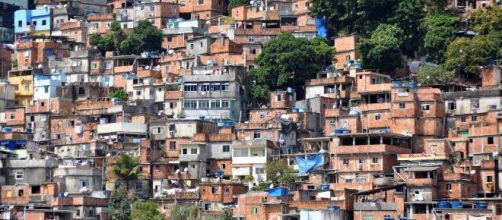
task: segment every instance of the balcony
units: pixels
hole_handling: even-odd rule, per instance
[[[379,144],[375,144],[377,145],[363,145],[343,146],[339,146],[335,147],[335,154],[357,154],[364,153],[362,154],[371,153],[383,153],[404,154],[411,153],[411,149],[397,146],[393,145]]]
[[[354,205],[354,210],[357,211],[396,211],[396,205],[395,203],[383,202],[355,202]]]
[[[391,107],[391,103],[389,102],[385,102],[381,103],[369,103],[361,104],[361,106],[360,107],[362,112],[368,111],[385,110],[389,110]]]
[[[183,92],[181,91],[166,91],[165,94],[164,98],[167,100],[177,100],[182,99],[183,95]]]
[[[419,187],[426,186],[436,186],[437,184],[437,179],[431,178],[412,178],[414,179],[409,179],[407,180],[407,184],[410,186],[421,186]]]
[[[114,72],[117,73],[122,73],[133,72],[134,70],[134,66],[130,65],[131,66],[120,66],[114,67]]]
[[[110,134],[114,133],[131,134],[139,134],[143,135],[146,134],[147,130],[147,126],[146,124],[134,123],[129,123],[119,122],[121,123],[100,124],[98,125],[97,129],[97,133],[100,134]]]
[[[391,83],[382,83],[378,84],[367,84],[361,88],[358,88],[359,93],[363,94],[366,93],[379,93],[392,90],[391,89]]]

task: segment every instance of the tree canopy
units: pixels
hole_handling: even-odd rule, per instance
[[[478,11],[472,14],[468,21],[469,29],[475,31],[476,35],[472,37],[459,37],[449,44],[447,49],[445,63],[444,65],[446,69],[454,71],[462,77],[466,79],[478,79],[482,67],[495,60],[501,57],[502,53],[502,8],[494,7]]]
[[[301,98],[303,90],[302,87],[307,79],[314,78],[317,72],[323,69],[323,63],[329,63],[333,60],[334,48],[328,46],[325,40],[319,39],[309,40],[305,38],[296,38],[290,33],[282,33],[276,39],[269,42],[264,45],[262,52],[254,61],[259,66],[249,72],[254,83],[251,87],[251,95],[254,99],[262,101],[267,99],[269,90],[283,89],[287,87],[294,87]]]
[[[446,50],[448,45],[454,38],[454,26],[458,19],[457,17],[442,13],[431,13],[424,18],[423,26],[427,31],[424,38],[423,43],[423,47],[422,49],[425,55],[427,60],[434,63],[439,64],[443,63],[445,59]]]
[[[278,184],[289,187],[290,186],[295,183],[296,177],[291,173],[293,173],[292,169],[288,167],[284,160],[275,160],[267,162],[266,166],[267,180],[273,183],[274,184]]]
[[[395,25],[382,24],[372,33],[370,38],[362,40],[359,45],[358,48],[361,54],[361,61],[364,67],[368,69],[375,69],[382,72],[389,72],[402,65],[402,56],[401,51],[403,31]]]
[[[455,80],[456,76],[454,72],[446,70],[443,66],[432,64],[425,64],[421,66],[420,67],[417,79],[419,83],[426,84],[445,84],[453,82]]]
[[[132,212],[131,217],[132,215],[132,220],[164,220],[165,216],[158,210],[158,204],[154,202],[149,201],[145,202],[138,201],[132,204]]]
[[[128,197],[127,192],[128,191],[124,189],[120,189],[113,192],[110,197],[108,203],[111,213],[111,219],[114,220],[126,220],[131,219],[131,201]]]
[[[126,182],[126,189],[129,189],[129,182],[138,178],[140,166],[138,161],[134,158],[126,154],[122,154],[117,161],[113,166],[112,169],[115,175],[119,176],[118,177]]]
[[[123,89],[114,89],[116,90],[111,91],[108,96],[111,98],[117,98],[123,101],[128,100],[128,95],[127,91],[126,91]]]
[[[90,35],[89,41],[90,45],[94,46],[102,53],[109,51],[113,51],[122,54],[139,54],[145,51],[160,51],[162,48],[162,31],[158,29],[147,20],[140,20],[137,24],[131,31],[126,34],[120,27],[120,24],[116,21],[112,21],[110,25],[110,32],[102,36],[97,33]]]

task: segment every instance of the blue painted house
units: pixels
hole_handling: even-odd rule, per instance
[[[38,8],[33,10],[19,10],[15,11],[14,16],[14,28],[16,36],[23,36],[29,33],[34,34],[32,33],[41,34],[48,33],[51,29],[52,24],[51,13],[51,8],[47,7]]]

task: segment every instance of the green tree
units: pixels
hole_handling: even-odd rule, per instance
[[[303,86],[306,80],[314,78],[317,72],[321,70],[324,62],[332,59],[334,50],[326,49],[327,44],[319,39],[309,40],[305,38],[296,38],[290,33],[282,33],[276,39],[266,43],[260,55],[255,59],[255,63],[259,66],[250,72],[251,77],[254,82],[251,86],[251,97],[258,101],[266,101],[270,90],[283,89],[287,87],[294,87],[299,97],[303,95]]]
[[[266,166],[267,180],[275,184],[279,184],[283,186],[289,187],[293,185],[296,180],[296,177],[292,174],[293,170],[287,166],[287,164],[282,160],[275,160],[267,162]]]
[[[398,0],[318,0],[309,0],[310,6],[310,14],[315,17],[320,18],[325,18],[329,21],[328,26],[333,35],[340,34],[351,34],[355,32],[363,35],[367,35],[377,27],[381,23],[387,23],[394,16],[394,12],[399,2]]]
[[[174,220],[194,220],[198,219],[199,213],[198,207],[194,205],[188,206],[177,205],[171,210],[169,219]]]
[[[421,22],[424,16],[423,7],[420,0],[401,0],[398,5],[391,20],[393,24],[396,24],[403,32],[403,40],[402,49],[404,53],[410,56],[414,56],[414,54],[418,49],[420,45],[421,40],[423,36],[423,29],[421,25]]]
[[[483,66],[487,65],[490,61],[499,59],[502,55],[502,9],[497,7],[493,8],[490,8],[473,13],[467,23],[469,24],[469,28],[478,33],[473,38],[458,38],[449,44],[446,55],[445,68],[456,72],[460,76],[469,80],[475,80],[479,79],[479,74]]]
[[[160,51],[162,48],[162,31],[158,29],[154,26],[147,20],[142,20],[138,22],[136,27],[135,27],[128,33],[127,38],[120,43],[120,52],[123,54],[139,54],[145,51]]]
[[[123,189],[119,189],[119,190],[114,191],[111,195],[108,202],[108,205],[110,209],[111,215],[111,219],[114,220],[126,220],[131,219],[131,200],[129,199],[127,194],[127,190]]]
[[[454,38],[454,26],[458,19],[457,17],[442,13],[434,13],[426,16],[422,25],[427,31],[424,38],[423,43],[423,51],[428,61],[438,64],[443,63],[445,59],[446,50],[448,45]]]
[[[455,73],[453,71],[449,71],[447,70],[443,67],[439,65],[433,64],[425,64],[421,66],[419,70],[417,79],[419,83],[426,84],[446,84],[454,82],[456,77]]]
[[[112,98],[117,98],[123,101],[128,100],[128,93],[123,89],[116,89],[114,90],[109,93],[109,97]]]
[[[219,220],[232,220],[233,218],[233,214],[232,209],[228,208],[224,208],[221,213],[219,217]]]
[[[428,12],[440,12],[444,11],[448,4],[448,0],[426,0],[424,1],[425,5],[425,10]]]
[[[382,24],[372,33],[370,38],[362,40],[359,45],[358,48],[361,54],[361,61],[364,67],[368,69],[376,69],[382,72],[391,72],[402,65],[402,56],[400,48],[401,48],[403,42],[402,38],[403,32],[400,28],[394,25]]]
[[[104,54],[107,51],[117,51],[121,42],[125,39],[126,35],[120,27],[120,26],[119,22],[115,20],[111,22],[110,27],[110,32],[104,35],[101,35],[97,33],[89,35],[89,42],[91,46],[95,46],[100,52]]]
[[[149,201],[145,202],[137,201],[136,202],[132,204],[132,220],[164,220],[165,216],[158,210],[158,204],[154,202]]]
[[[119,176],[118,177],[126,182],[126,188],[128,191],[129,187],[129,182],[133,180],[137,180],[140,172],[139,170],[140,168],[139,162],[134,158],[126,154],[122,154],[115,164],[113,165],[112,169],[115,175]]]

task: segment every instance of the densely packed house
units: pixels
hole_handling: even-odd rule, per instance
[[[314,38],[317,34],[314,18],[308,15],[308,2],[304,0],[274,0],[238,6],[227,12],[228,1],[214,0],[108,0],[52,1],[40,0],[21,0],[11,3],[0,3],[9,13],[1,12],[0,59],[0,141],[0,219],[110,219],[109,197],[115,190],[124,189],[138,198],[158,203],[160,211],[168,216],[175,206],[195,205],[206,218],[217,217],[224,209],[231,209],[234,217],[241,219],[358,219],[362,220],[397,219],[459,219],[494,220],[502,217],[501,135],[502,131],[502,75],[500,65],[483,66],[480,84],[475,87],[458,84],[444,85],[420,85],[412,80],[393,79],[388,75],[360,68],[356,47],[360,37],[352,35],[335,38],[337,62],[304,84],[305,94],[301,98],[293,88],[269,92],[269,102],[256,106],[249,97],[250,71],[264,44],[287,30],[297,37]],[[126,32],[145,18],[162,31],[164,53],[117,54],[112,51],[101,53],[89,45],[89,34],[111,32],[110,24],[116,20]],[[294,181],[286,187],[278,183],[262,186],[272,174],[267,174],[267,163],[278,160],[289,167]],[[132,156],[139,163],[139,177],[131,180],[116,175],[112,169],[122,155]],[[127,99],[110,98],[118,89],[126,92]],[[466,10],[466,6],[459,0],[454,6]],[[477,1],[481,8],[492,1]]]

